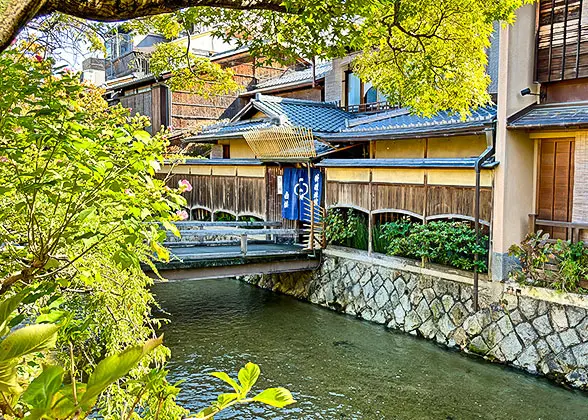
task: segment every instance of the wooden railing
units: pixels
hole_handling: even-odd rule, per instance
[[[573,243],[583,241],[581,233],[584,230],[588,230],[588,223],[556,221],[543,219],[538,219],[536,214],[529,214],[529,233],[534,233],[537,231],[537,227],[558,228],[566,229],[566,238]]]
[[[250,228],[274,228],[282,226],[281,222],[277,221],[186,221],[182,222],[176,222],[175,224],[180,230],[201,229],[213,227],[227,227]]]
[[[309,222],[302,222],[302,227],[303,241],[307,244],[306,248],[310,250],[323,249],[326,247],[326,225],[325,221],[326,215],[326,209],[315,204],[314,201],[305,196],[303,198],[303,208],[305,212],[311,216]]]

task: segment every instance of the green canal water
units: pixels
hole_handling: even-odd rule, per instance
[[[244,406],[217,418],[228,419],[460,419],[588,419],[588,395],[554,386],[546,380],[441,348],[430,342],[404,334],[392,332],[382,327],[284,296],[277,295],[231,279],[222,280],[188,281],[157,284],[154,289],[160,304],[172,322],[163,328],[166,344],[173,350],[170,366],[172,380],[184,380],[179,400],[195,413],[213,400],[218,393],[231,391],[221,382],[207,373],[221,369],[234,377],[240,367],[250,360],[259,364],[263,373],[257,387],[284,386],[291,390],[297,403],[289,408],[278,410],[255,405]]]

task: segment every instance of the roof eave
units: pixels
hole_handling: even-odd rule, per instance
[[[557,124],[550,123],[540,124],[511,124],[507,125],[507,129],[517,130],[515,129],[537,130],[554,129],[563,130],[575,130],[583,128],[588,128],[588,123],[575,123],[564,122]]]
[[[424,158],[422,159],[326,159],[316,165],[320,167],[347,167],[351,168],[356,167],[377,167],[400,168],[422,168],[445,169],[457,168],[458,169],[475,169],[475,162],[476,158],[435,159]],[[487,169],[491,169],[497,166],[499,162],[494,161],[482,164],[482,168]]]
[[[313,85],[312,80],[302,80],[304,81],[290,83],[288,84],[268,86],[268,87],[256,89],[250,91],[246,91],[240,94],[239,97],[246,97],[253,96],[257,93],[273,93],[298,88],[312,87]],[[325,78],[319,78],[321,79],[316,79],[317,82]]]
[[[191,143],[212,142],[217,140],[226,139],[239,139],[243,138],[243,133],[227,133],[225,134],[206,134],[191,136],[186,138],[181,141],[184,143]]]
[[[481,135],[491,129],[491,121],[483,125],[460,129],[449,129],[443,130],[435,129],[423,131],[398,133],[397,131],[377,131],[377,130],[361,132],[347,132],[325,133],[321,136],[327,140],[348,141],[365,141],[390,139],[394,140],[411,139],[416,139],[430,137],[445,137],[467,135]]]

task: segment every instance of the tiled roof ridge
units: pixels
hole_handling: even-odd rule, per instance
[[[201,132],[203,132],[215,130],[230,126],[233,127],[237,127],[247,125],[254,123],[260,123],[264,122],[279,125],[279,123],[275,117],[269,117],[265,118],[253,119],[248,120],[232,121],[227,121],[219,122],[202,127]]]
[[[304,99],[288,98],[271,95],[265,95],[260,93],[256,93],[254,101],[267,102],[282,103],[298,105],[304,105],[321,107],[334,108],[340,108],[336,102],[329,102],[306,100]]]
[[[494,117],[493,113],[490,112],[496,110],[496,106],[493,104],[484,107],[483,106],[472,112],[478,113],[478,116],[468,116],[464,121],[460,117],[455,118],[447,114],[443,119],[437,120],[432,117],[427,121],[413,123],[407,124],[403,123],[401,124],[397,123],[384,126],[370,127],[363,127],[365,128],[357,127],[361,124],[354,124],[342,130],[344,132],[349,130],[347,129],[353,129],[353,131],[381,131],[399,128],[407,128],[428,127],[450,125],[465,122],[480,122],[488,120]],[[477,112],[481,110],[487,111],[489,115],[481,115]],[[407,114],[400,114],[395,116],[389,117],[392,118],[399,117]]]
[[[297,84],[310,81],[312,80],[312,65],[309,66],[302,69],[296,69],[291,67],[287,69],[281,74],[279,76],[266,78],[257,83],[254,90],[273,87],[277,87],[281,85]],[[332,70],[332,61],[326,61],[321,63],[317,63],[315,66],[315,76],[317,80],[323,79],[328,71]],[[297,74],[299,78],[295,78]]]
[[[537,108],[549,108],[558,107],[556,108],[565,107],[569,107],[584,106],[588,105],[588,101],[572,101],[570,102],[559,102],[547,103],[535,104],[537,103],[532,104],[532,107],[536,109]]]
[[[388,110],[374,114],[352,118],[346,121],[346,128],[350,128],[359,125],[378,121],[408,114],[410,111],[406,108],[398,108],[400,109]]]

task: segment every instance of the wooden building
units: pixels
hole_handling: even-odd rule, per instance
[[[276,64],[266,64],[261,60],[251,56],[246,48],[242,48],[212,55],[211,61],[233,71],[235,79],[244,91],[231,94],[205,97],[183,90],[170,91],[165,82],[171,76],[167,73],[158,79],[151,74],[129,80],[124,79],[117,83],[110,83],[106,91],[111,103],[121,103],[124,107],[131,108],[133,113],[149,116],[152,123],[152,129],[158,130],[162,127],[171,128],[176,132],[196,130],[206,125],[222,120],[231,118],[240,111],[255,92],[275,92],[288,96],[320,100],[322,93],[322,81],[325,75],[321,71],[312,79],[313,74],[309,63],[302,61],[292,66],[283,66]]]
[[[493,147],[493,125],[496,113],[494,106],[476,110],[466,121],[444,113],[428,119],[412,115],[405,109],[394,109],[372,114],[360,114],[349,112],[337,104],[257,94],[231,122],[205,127],[198,135],[188,138],[187,142],[210,142],[214,144],[212,159],[190,161],[175,170],[191,181],[195,188],[188,198],[192,217],[202,217],[202,210],[208,212],[213,219],[215,214],[228,213],[238,217],[250,215],[269,221],[286,221],[282,219],[282,199],[280,184],[286,168],[311,166],[320,169],[323,175],[324,192],[321,204],[327,208],[350,208],[364,213],[371,223],[404,215],[423,221],[444,219],[473,221],[475,216],[475,162]],[[490,228],[492,218],[493,186],[493,169],[497,163],[490,158],[482,163],[481,184],[481,223]],[[302,147],[283,140],[278,131],[282,127],[307,129],[315,142]],[[263,133],[272,130],[277,133],[267,141],[279,146],[270,151],[259,149],[253,142],[251,133]],[[311,152],[297,159],[290,157],[289,151],[303,149]]]
[[[214,217],[227,213],[234,216],[283,221],[281,177],[292,168],[312,167],[322,173],[323,191],[321,202],[327,208],[352,208],[366,215],[371,223],[390,219],[391,215],[404,215],[423,222],[440,219],[473,221],[476,211],[476,191],[480,192],[479,218],[490,234],[490,269],[493,280],[505,280],[516,261],[508,255],[508,249],[531,231],[545,230],[555,238],[576,240],[588,238],[588,183],[588,67],[585,48],[588,43],[588,2],[564,1],[541,0],[518,9],[514,26],[497,26],[489,54],[490,92],[495,100],[492,105],[474,110],[466,120],[444,113],[425,119],[391,104],[369,83],[356,79],[350,69],[351,57],[297,69],[267,69],[268,80],[242,79],[244,85],[251,80],[250,88],[231,101],[220,98],[207,102],[178,95],[170,101],[169,116],[154,116],[154,122],[175,118],[174,126],[229,117],[231,121],[208,125],[185,141],[212,144],[211,158],[189,161],[173,169],[176,177],[189,178],[195,189],[187,196],[192,218]],[[311,132],[313,141],[301,146],[277,134],[288,129]],[[274,148],[260,149],[253,141],[261,138],[270,139],[273,132]],[[134,93],[125,92],[120,99],[130,106],[140,88]],[[150,83],[152,101],[158,101],[158,83]],[[243,57],[236,52],[227,62],[238,63]],[[297,223],[288,220],[283,222],[289,227]],[[477,184],[476,166],[481,173]]]

